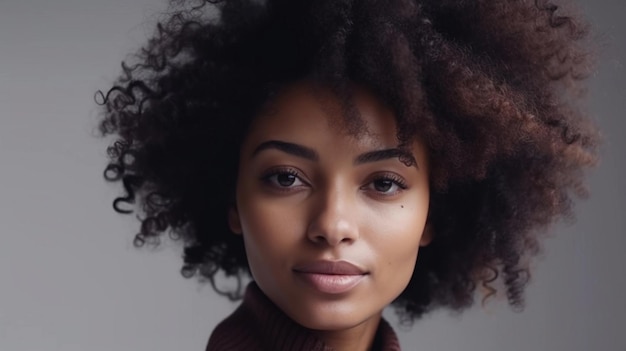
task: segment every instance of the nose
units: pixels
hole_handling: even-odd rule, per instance
[[[318,244],[325,244],[331,246],[336,246],[340,244],[350,244],[359,238],[359,227],[356,220],[357,216],[357,207],[355,202],[347,191],[336,188],[318,194],[307,230],[307,238],[312,242]]]

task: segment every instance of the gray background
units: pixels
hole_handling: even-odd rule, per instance
[[[111,350],[203,350],[212,327],[235,307],[194,280],[186,280],[178,274],[180,249],[169,243],[154,251],[133,249],[132,236],[138,226],[132,217],[121,217],[111,211],[111,201],[119,189],[102,181],[106,142],[93,137],[97,114],[92,98],[96,89],[106,89],[119,71],[119,62],[151,33],[155,13],[165,8],[163,0],[122,1],[36,0],[0,0],[0,249],[0,350],[23,351],[54,350],[98,351]],[[500,300],[456,316],[444,311],[425,317],[410,330],[398,330],[405,350],[451,351],[460,350],[588,350],[626,351],[626,274],[623,254],[626,248],[626,194],[625,127],[626,89],[624,19],[626,4],[623,0],[588,1],[580,4],[595,26],[597,42],[602,49],[599,68],[592,79],[590,109],[605,133],[601,165],[590,177],[592,197],[577,207],[578,219],[574,225],[560,225],[546,244],[545,254],[537,261],[535,277],[527,292],[527,309],[521,314],[514,313]],[[395,322],[392,312],[386,315]]]

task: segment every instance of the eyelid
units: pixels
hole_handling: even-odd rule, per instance
[[[408,189],[408,185],[405,179],[401,176],[395,173],[391,172],[381,172],[383,173],[378,173],[376,174],[372,177],[370,183],[371,181],[382,180],[390,180],[397,184],[400,188],[404,189]]]
[[[304,183],[303,175],[302,177],[303,173],[298,169],[294,167],[288,166],[276,166],[268,169],[263,172],[259,178],[264,179],[270,176],[275,175],[281,173],[287,173],[296,176],[302,180]]]
[[[404,178],[396,173],[392,172],[379,172],[370,176],[367,180],[365,184],[360,188],[363,190],[372,194],[380,199],[391,198],[400,194],[404,191],[408,189],[408,184]],[[381,180],[387,180],[392,182],[394,186],[398,188],[397,190],[389,193],[379,191],[373,188],[374,182]]]
[[[294,167],[288,166],[277,166],[269,169],[263,172],[259,178],[262,182],[276,190],[283,192],[289,192],[304,186],[306,187],[310,187],[310,182],[303,176],[303,172],[298,169]],[[302,185],[291,187],[286,187],[276,186],[275,184],[271,184],[270,178],[280,174],[284,174],[284,173],[292,175],[296,177],[302,184]]]

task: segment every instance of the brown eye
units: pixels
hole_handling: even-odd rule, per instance
[[[292,185],[296,182],[297,178],[295,175],[287,173],[276,174],[276,181],[280,186],[287,187]]]
[[[381,192],[385,193],[389,191],[394,185],[394,181],[387,179],[380,179],[374,181],[373,184],[375,190]]]
[[[307,184],[299,177],[299,172],[293,169],[275,169],[261,177],[261,180],[269,185],[274,188],[279,189],[286,190],[300,187]]]
[[[388,196],[392,196],[397,194],[408,188],[407,187],[405,180],[401,177],[393,173],[381,173],[383,174],[378,174],[366,184],[363,188],[372,192],[379,195]]]

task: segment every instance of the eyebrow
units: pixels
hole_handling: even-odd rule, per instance
[[[358,165],[390,159],[397,158],[408,167],[413,166],[418,167],[416,160],[412,153],[406,150],[395,148],[388,148],[390,149],[375,150],[361,154],[354,159],[354,164]],[[251,157],[254,157],[262,151],[270,149],[276,149],[291,155],[313,161],[319,161],[319,155],[314,149],[294,143],[275,140],[269,140],[258,145],[252,153]]]
[[[318,161],[319,157],[318,153],[314,150],[305,146],[293,143],[275,140],[271,140],[262,143],[256,147],[252,154],[252,157],[256,156],[260,151],[271,149],[276,149],[291,155],[303,158],[312,161]]]
[[[408,167],[413,166],[419,168],[417,164],[416,160],[412,153],[406,150],[401,149],[397,148],[391,148],[389,149],[377,150],[364,153],[360,155],[355,159],[354,163],[357,165],[367,163],[380,161],[390,159],[397,158]]]

